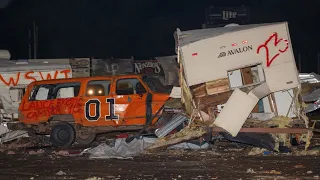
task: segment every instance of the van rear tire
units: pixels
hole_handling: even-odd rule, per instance
[[[78,143],[81,145],[90,145],[94,142],[96,138],[96,134],[95,133],[91,133],[87,135],[77,134],[76,141]]]
[[[75,141],[76,136],[76,132],[74,128],[71,124],[64,122],[60,122],[56,124],[55,124],[51,131],[50,136],[50,140],[53,145],[59,147],[67,147],[72,145]]]

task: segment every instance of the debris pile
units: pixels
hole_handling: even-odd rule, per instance
[[[199,149],[208,148],[208,143],[220,137],[234,142],[252,145],[256,147],[250,151],[248,155],[268,155],[272,152],[280,152],[291,153],[291,147],[295,144],[305,144],[305,151],[295,155],[315,155],[320,152],[306,151],[310,145],[316,121],[312,125],[308,115],[320,107],[320,76],[316,74],[299,74],[296,67],[290,40],[287,23],[274,23],[270,24],[248,25],[186,31],[182,33],[178,28],[175,36],[176,44],[177,61],[173,68],[179,68],[179,87],[173,87],[170,97],[159,114],[154,115],[159,117],[156,124],[142,130],[154,134],[153,138],[141,136],[142,132],[135,136],[124,138],[117,138],[111,143],[103,143],[98,146],[84,151],[83,153],[89,153],[91,158],[130,158],[147,150],[154,150],[160,148],[170,148]],[[22,131],[8,132],[1,133],[0,143],[8,142],[16,138],[27,137],[27,133]],[[69,152],[59,151],[55,155],[69,156]],[[35,151],[28,154],[42,154],[42,151]],[[274,57],[270,59],[269,52],[276,53]],[[253,169],[248,169],[248,173],[254,173]],[[270,35],[270,28],[275,32]],[[197,143],[190,142],[195,139]]]
[[[175,35],[176,43],[176,51],[178,55],[180,90],[177,86],[172,92],[171,97],[180,99],[185,116],[189,117],[188,124],[183,130],[160,139],[147,149],[160,148],[198,138],[207,134],[214,135],[221,134],[228,140],[254,145],[271,151],[282,152],[290,151],[293,139],[299,144],[305,144],[305,150],[309,147],[313,132],[309,125],[310,121],[307,116],[311,105],[316,105],[320,97],[314,89],[315,84],[307,86],[300,83],[307,81],[305,77],[299,77],[292,52],[287,23],[276,23],[272,24],[248,25],[210,29],[194,30],[182,32],[178,29]],[[285,41],[281,46],[285,48],[270,62],[269,55],[261,51],[277,51],[277,47],[271,46],[272,42],[280,39]],[[265,28],[273,28],[275,33],[271,34]],[[307,97],[313,103],[307,105]],[[255,34],[259,34],[259,38],[256,38]],[[319,77],[314,73],[312,77]],[[309,77],[308,84],[311,82]]]

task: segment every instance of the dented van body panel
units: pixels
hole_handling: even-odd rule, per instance
[[[49,80],[32,82],[28,87],[19,107],[19,121],[25,124],[36,125],[49,122],[51,118],[63,115],[71,115],[75,124],[85,127],[96,127],[111,126],[115,127],[122,126],[142,126],[146,124],[147,120],[147,115],[151,117],[155,115],[169,98],[169,92],[156,92],[151,89],[155,89],[143,81],[144,77],[139,75],[123,75],[119,76],[101,77],[103,76]],[[155,123],[158,117],[153,117],[151,122]]]

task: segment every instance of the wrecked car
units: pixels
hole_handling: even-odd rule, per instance
[[[146,76],[134,75],[120,75],[122,76],[100,77],[91,77],[60,79],[39,81],[33,82],[29,85],[19,107],[19,128],[28,128],[34,130],[35,133],[47,135],[50,134],[50,138],[53,145],[63,147],[70,146],[76,141],[80,144],[90,145],[95,139],[98,133],[104,133],[114,131],[131,131],[140,130],[147,124],[154,125],[165,103],[169,98],[169,90],[154,78]]]

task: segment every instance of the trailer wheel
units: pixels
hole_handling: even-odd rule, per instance
[[[74,128],[71,124],[64,122],[60,122],[56,124],[55,124],[51,131],[50,136],[50,140],[53,145],[59,147],[67,147],[71,145],[75,142],[76,133]]]
[[[76,138],[76,142],[77,142],[81,145],[90,145],[94,142],[96,138],[96,134],[94,133],[84,134],[78,133],[80,134],[77,134]]]

